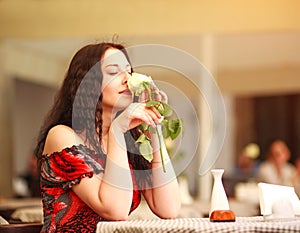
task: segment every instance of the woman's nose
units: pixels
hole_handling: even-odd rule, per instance
[[[122,83],[125,84],[127,84],[128,80],[130,76],[130,74],[126,71],[121,72],[123,73],[122,77],[123,77]]]

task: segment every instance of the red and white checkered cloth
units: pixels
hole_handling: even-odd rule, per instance
[[[138,233],[143,232],[152,233],[163,233],[167,232],[172,233],[186,233],[190,232],[221,233],[233,232],[240,233],[251,233],[260,232],[267,233],[274,232],[278,233],[295,232],[300,232],[300,218],[268,221],[264,221],[263,217],[260,216],[256,217],[237,217],[235,222],[210,222],[208,218],[181,218],[166,220],[158,219],[136,220],[112,222],[98,222],[96,233],[108,233],[119,232]]]

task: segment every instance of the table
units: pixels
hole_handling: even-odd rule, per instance
[[[3,233],[40,233],[41,230],[43,225],[42,223],[32,223],[30,224],[16,224],[0,225],[0,232]]]
[[[140,232],[157,233],[161,232],[178,233],[199,232],[212,233],[227,233],[225,232],[250,233],[260,232],[267,233],[274,232],[278,233],[295,232],[300,232],[300,218],[289,219],[273,221],[265,221],[262,216],[255,217],[237,217],[235,222],[210,222],[208,218],[180,218],[167,220],[157,219],[135,220],[111,222],[98,222],[96,233],[130,232]]]
[[[13,217],[14,219],[21,220],[21,222],[41,222],[43,218],[42,206],[42,202],[41,198],[25,198],[17,199],[13,198],[11,199],[1,199],[0,202],[0,216],[7,220],[11,223],[16,222],[11,218]]]

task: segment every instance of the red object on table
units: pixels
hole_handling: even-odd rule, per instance
[[[216,210],[212,212],[210,216],[210,221],[213,222],[234,222],[235,220],[235,215],[233,211],[229,210]]]

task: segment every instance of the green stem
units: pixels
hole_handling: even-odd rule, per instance
[[[144,83],[143,84],[148,93],[149,101],[152,101],[152,96],[150,88],[148,84]]]
[[[162,144],[161,140],[157,127],[156,128],[156,133],[158,137],[160,149],[161,162],[162,162],[163,171],[166,172],[166,168],[165,167],[163,155],[162,150]],[[143,84],[148,93],[148,96],[149,100],[147,101],[152,101],[152,95],[151,90],[149,85],[144,83],[145,84]]]
[[[166,168],[165,167],[163,155],[162,150],[162,145],[161,138],[158,131],[157,126],[156,128],[156,133],[158,137],[160,149],[160,153],[162,165],[164,173],[166,172]]]

